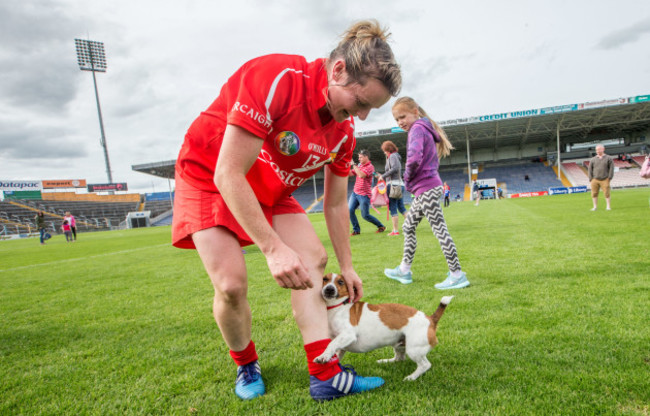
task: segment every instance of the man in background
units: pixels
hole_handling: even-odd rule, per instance
[[[588,169],[588,176],[591,187],[591,192],[593,203],[593,207],[590,211],[596,211],[597,207],[599,191],[602,187],[606,202],[606,210],[611,210],[610,201],[610,182],[614,174],[614,161],[609,155],[605,154],[605,147],[602,145],[596,145],[596,155],[590,161]]]
[[[361,230],[355,212],[358,207],[360,207],[362,218],[371,223],[377,227],[377,233],[385,232],[385,226],[369,212],[370,206],[370,200],[372,192],[372,180],[374,171],[374,167],[370,160],[370,155],[369,151],[364,149],[359,152],[358,156],[359,164],[351,166],[354,168],[350,171],[350,176],[356,176],[356,179],[353,191],[349,199],[349,211],[350,219],[353,229],[351,236],[359,235]]]

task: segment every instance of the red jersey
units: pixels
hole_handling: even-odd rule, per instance
[[[246,177],[260,203],[269,207],[293,192],[324,165],[329,164],[333,173],[340,176],[348,176],[355,144],[353,117],[339,124],[333,119],[323,125],[318,113],[319,108],[325,107],[328,81],[324,58],[308,63],[304,57],[292,55],[269,55],[254,59],[243,65],[223,86],[218,97],[193,123],[187,133],[176,164],[176,172],[191,185],[202,190],[219,192],[213,181],[214,173],[221,146],[226,125],[230,124],[242,127],[264,141],[261,151]]]

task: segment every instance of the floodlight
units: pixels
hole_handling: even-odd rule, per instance
[[[109,183],[113,183],[110,165],[104,130],[103,122],[96,81],[95,72],[106,72],[107,67],[103,42],[91,41],[89,40],[75,39],[78,63],[81,70],[92,71],[93,80],[100,125],[101,136],[100,143],[103,147],[107,174]]]

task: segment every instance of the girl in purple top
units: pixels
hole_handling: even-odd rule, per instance
[[[434,234],[438,239],[449,268],[447,278],[434,286],[439,289],[456,289],[468,286],[469,282],[461,269],[454,242],[448,232],[439,201],[443,191],[442,182],[438,172],[439,162],[439,155],[443,157],[448,156],[453,148],[444,132],[411,97],[400,97],[393,106],[393,115],[400,128],[408,132],[407,145],[407,157],[404,176],[406,189],[415,196],[403,225],[404,239],[403,259],[400,265],[393,269],[384,269],[385,276],[405,284],[412,283],[411,265],[413,261],[417,245],[416,228],[425,215],[428,220]]]

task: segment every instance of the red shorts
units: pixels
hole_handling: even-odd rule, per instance
[[[174,210],[172,228],[172,244],[179,248],[196,249],[192,239],[192,234],[203,229],[220,226],[227,228],[237,237],[241,246],[255,244],[239,224],[225,203],[220,193],[209,192],[198,189],[189,184],[176,173],[175,180],[175,187]],[[292,196],[288,196],[272,207],[261,205],[262,210],[268,222],[272,225],[272,219],[275,215],[299,213],[306,213],[300,205]]]

